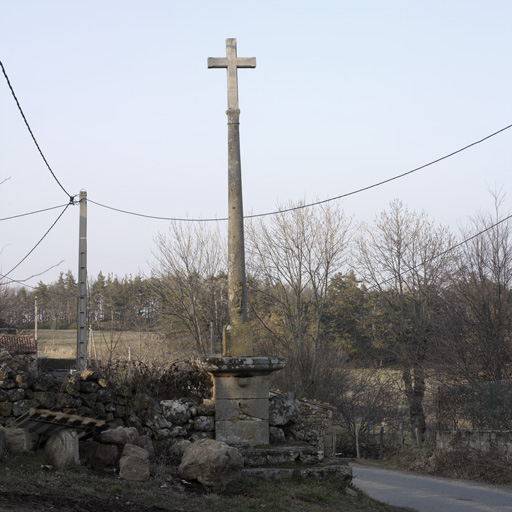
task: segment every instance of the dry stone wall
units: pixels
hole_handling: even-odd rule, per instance
[[[214,437],[214,418],[215,410],[212,401],[199,405],[182,400],[157,400],[143,393],[135,393],[125,386],[110,387],[100,374],[89,370],[66,376],[61,380],[45,374],[39,375],[37,369],[37,363],[32,356],[12,356],[6,351],[0,351],[0,425],[7,427],[13,426],[17,419],[32,408],[54,409],[66,413],[97,418],[105,421],[110,429],[118,427],[135,427],[140,435],[146,435],[158,444],[168,444],[180,438],[197,439]]]

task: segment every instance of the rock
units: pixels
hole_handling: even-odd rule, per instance
[[[13,377],[14,373],[10,367],[5,363],[4,363],[0,365],[0,380],[5,380]]]
[[[214,417],[210,416],[195,416],[193,424],[195,430],[204,432],[213,431],[215,430],[215,422]]]
[[[79,454],[79,444],[77,432],[69,429],[63,429],[53,434],[46,443],[45,450],[46,455],[48,456],[52,465],[56,469],[62,469],[72,465],[76,465],[80,463]]]
[[[79,385],[80,392],[85,393],[94,393],[98,390],[99,386],[96,382],[90,381],[81,381],[80,380]]]
[[[32,386],[33,390],[36,391],[48,391],[53,389],[55,385],[55,381],[51,376],[45,375],[39,375],[41,376],[37,377]]]
[[[119,460],[120,451],[117,445],[111,444],[103,444],[92,440],[88,440],[79,443],[79,449],[80,457],[93,469],[97,471],[103,471],[108,468],[114,468]]]
[[[198,406],[197,414],[205,416],[214,416],[215,414],[215,401],[211,399],[204,399],[202,404]]]
[[[180,425],[186,424],[191,417],[191,413],[187,404],[180,402],[176,400],[164,400],[159,402],[162,409],[162,413],[165,418],[169,419],[172,423]]]
[[[150,414],[146,419],[144,423],[145,425],[153,430],[171,429],[173,425],[170,421],[160,414]]]
[[[23,389],[31,387],[35,380],[32,374],[25,372],[21,372],[16,375],[15,380],[16,385],[20,388],[24,388]]]
[[[188,432],[184,427],[180,426],[176,426],[170,430],[169,437],[174,438],[179,437],[183,437],[187,436]]]
[[[15,381],[12,379],[7,379],[3,380],[0,380],[0,388],[3,389],[12,389],[16,387]]]
[[[100,442],[106,444],[113,444],[120,445],[133,444],[137,440],[139,436],[136,428],[132,427],[127,428],[119,426],[117,428],[113,429],[106,430],[100,433],[99,437],[96,439]]]
[[[34,398],[43,408],[47,409],[51,409],[56,406],[57,401],[57,397],[56,393],[49,391],[35,391],[34,394]]]
[[[285,434],[282,428],[270,426],[269,431],[269,439],[271,444],[277,444],[284,443],[285,441]]]
[[[16,389],[12,389],[8,391],[8,399],[12,402],[16,402],[25,398],[25,393],[23,389],[17,388]]]
[[[5,434],[5,429],[2,427],[0,427],[0,461],[3,460],[7,452],[8,447],[6,433]]]
[[[37,405],[37,401],[33,399],[31,400],[20,400],[16,402],[13,403],[13,407],[12,412],[13,416],[18,417],[24,414],[29,411],[30,408],[38,406]]]
[[[148,452],[150,459],[154,458],[155,456],[155,448],[151,439],[148,435],[143,435],[138,437],[134,443],[135,444],[140,447],[144,449]]]
[[[269,424],[272,426],[283,427],[291,425],[298,422],[300,418],[300,404],[298,399],[291,393],[286,396],[271,396],[269,402]]]
[[[203,485],[217,492],[222,492],[226,487],[229,482],[239,479],[243,468],[243,459],[239,450],[222,442],[210,439],[204,439],[191,444],[185,451],[179,469],[179,474],[181,478],[188,480],[197,480]]]
[[[75,375],[68,375],[64,378],[62,386],[66,393],[74,397],[78,397],[80,393],[80,382],[79,378]]]
[[[181,460],[187,448],[192,444],[191,441],[185,440],[186,439],[181,439],[176,441],[169,447],[168,451],[170,455],[177,458]]]
[[[128,443],[124,448],[119,464],[120,468],[119,476],[125,480],[134,481],[147,481],[150,477],[149,454],[145,449]]]
[[[10,402],[0,402],[0,415],[3,417],[8,417],[11,415],[12,411],[12,403]]]
[[[38,435],[22,428],[5,428],[5,434],[7,439],[8,451],[13,454],[34,452],[37,446],[39,439]]]

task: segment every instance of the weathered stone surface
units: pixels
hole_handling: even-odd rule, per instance
[[[5,363],[4,363],[0,365],[0,381],[6,380],[14,377],[14,373],[12,369]]]
[[[160,414],[155,413],[147,417],[144,423],[146,426],[154,430],[171,429],[173,425],[173,423]]]
[[[31,407],[36,407],[37,405],[37,401],[33,399],[31,400],[20,400],[16,402],[13,403],[13,406],[12,413],[14,417],[18,417],[21,416],[27,412],[28,412]]]
[[[232,446],[266,445],[269,444],[269,432],[268,423],[263,420],[257,421],[247,421],[240,420],[236,421],[215,421],[215,436],[217,440],[222,441]]]
[[[119,427],[101,432],[97,439],[100,442],[106,444],[112,444],[121,445],[132,444],[138,439],[139,435],[136,428],[132,427],[127,428],[119,426]]]
[[[51,409],[56,406],[57,401],[57,397],[56,393],[49,391],[35,391],[34,394],[34,398],[43,408],[47,409]]]
[[[117,445],[111,444],[103,444],[92,440],[88,440],[79,443],[79,451],[81,459],[93,469],[97,471],[102,471],[106,469],[113,468],[116,466],[120,455],[120,451]]]
[[[7,443],[7,439],[4,427],[0,427],[0,461],[3,460],[7,452],[8,447]]]
[[[46,391],[51,390],[55,387],[55,382],[53,378],[47,375],[44,375],[44,374],[37,377],[32,386],[35,392],[36,391]]]
[[[63,393],[59,393],[57,396],[57,403],[56,407],[62,409],[66,408],[71,409],[76,408],[80,406],[82,401],[81,398],[75,398],[69,394]]]
[[[3,380],[0,380],[0,388],[3,389],[12,389],[16,387],[15,381],[12,379],[7,379]]]
[[[136,445],[144,449],[148,452],[150,459],[154,458],[155,456],[155,448],[153,443],[151,439],[148,435],[142,435],[137,438],[134,442]]]
[[[8,391],[8,398],[11,402],[15,402],[21,400],[25,398],[25,394],[24,390],[19,388],[15,388]]]
[[[45,452],[49,459],[52,466],[56,469],[62,469],[71,465],[75,465],[80,463],[79,456],[79,444],[77,432],[69,429],[64,429],[53,434],[46,443],[45,448]]]
[[[268,399],[268,376],[241,377],[225,376],[216,376],[214,380],[214,398],[218,407],[218,399]]]
[[[119,464],[120,468],[119,476],[125,480],[134,481],[147,481],[150,477],[149,454],[146,450],[138,446],[130,444],[127,444],[124,448]]]
[[[22,453],[27,453],[32,452],[36,449],[39,439],[38,435],[22,428],[5,428],[5,434],[7,439],[8,451],[13,454]]]
[[[194,429],[198,431],[202,431],[206,432],[215,430],[215,419],[211,416],[196,416],[194,419]]]
[[[12,411],[12,403],[10,402],[0,402],[0,415],[3,417],[7,417],[11,415]]]
[[[202,403],[202,404],[199,405],[198,409],[197,414],[205,416],[214,416],[216,412],[216,405],[214,400],[212,399],[204,399]]]
[[[183,437],[187,436],[188,432],[187,429],[181,426],[178,426],[174,427],[170,430],[169,435],[170,438]]]
[[[94,393],[98,390],[99,386],[96,382],[90,381],[80,381],[79,384],[79,389],[81,393]]]
[[[269,399],[269,423],[273,426],[283,427],[298,423],[300,416],[300,405],[299,400],[295,398],[293,394],[290,394],[286,396],[274,396]]]
[[[80,393],[80,382],[79,378],[75,375],[69,375],[64,378],[62,386],[66,393],[74,397],[78,397]]]
[[[25,372],[19,372],[15,377],[15,381],[16,385],[20,388],[28,388],[32,385],[34,381],[34,377],[32,374]]]
[[[242,456],[239,450],[222,442],[208,439],[204,439],[191,444],[185,451],[179,469],[179,473],[182,478],[189,480],[196,480],[205,486],[217,492],[223,491],[228,483],[240,478],[243,467],[243,461]]]
[[[269,431],[270,444],[277,444],[284,443],[285,441],[285,435],[284,430],[278,427],[270,426]]]
[[[163,416],[170,421],[175,424],[180,425],[186,424],[191,417],[189,406],[185,403],[180,402],[176,400],[161,400],[160,404],[162,411]]]
[[[183,456],[187,448],[192,444],[190,440],[181,439],[176,441],[172,444],[171,445],[168,450],[170,455],[177,458],[181,459]]]

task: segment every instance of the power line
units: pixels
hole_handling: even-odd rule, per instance
[[[49,233],[57,223],[63,215],[71,203],[68,203],[50,227],[41,238],[29,252],[8,272],[6,274],[0,275],[0,278],[5,278],[21,265],[39,245]]]
[[[437,259],[447,254],[464,245],[501,224],[506,221],[512,219],[512,214],[499,221],[466,239],[460,242],[440,253],[430,258],[425,261],[413,266],[402,272],[398,273],[398,276],[402,277],[403,275],[408,273]],[[375,288],[381,288],[385,284],[389,282],[394,280],[397,276],[393,276],[393,277],[371,286],[367,290],[367,291],[371,290]]]
[[[71,196],[63,186],[57,178],[55,174],[51,168],[42,151],[35,137],[31,128],[23,111],[16,95],[10,81],[3,64],[0,60],[0,66],[2,69],[3,74],[6,80],[12,95],[18,107],[20,113],[31,136],[43,160],[51,174],[57,183],[70,199],[70,204],[72,204],[75,196]]]
[[[511,124],[497,131],[448,154],[408,171],[387,179],[359,189],[331,198],[315,202],[270,212],[243,216],[246,219],[269,216],[307,208],[333,201],[342,199],[377,187],[406,176],[433,165],[464,151],[489,139],[511,128]],[[148,215],[113,207],[88,199],[92,203],[104,208],[126,214],[150,219],[171,221],[184,222],[202,222],[227,221],[229,218],[178,218]]]
[[[66,204],[60,205],[59,205],[52,207],[47,208],[26,213],[3,218],[0,218],[0,221],[10,220],[13,219],[31,215],[44,212],[49,211],[60,208],[62,208],[67,205]]]

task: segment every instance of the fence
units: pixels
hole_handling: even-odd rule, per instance
[[[33,336],[27,335],[0,335],[0,350],[6,350],[13,354],[33,354],[37,353],[37,343]]]
[[[512,379],[495,381],[461,384],[444,385],[438,388],[438,430],[471,430],[475,431],[492,430],[512,430]]]

